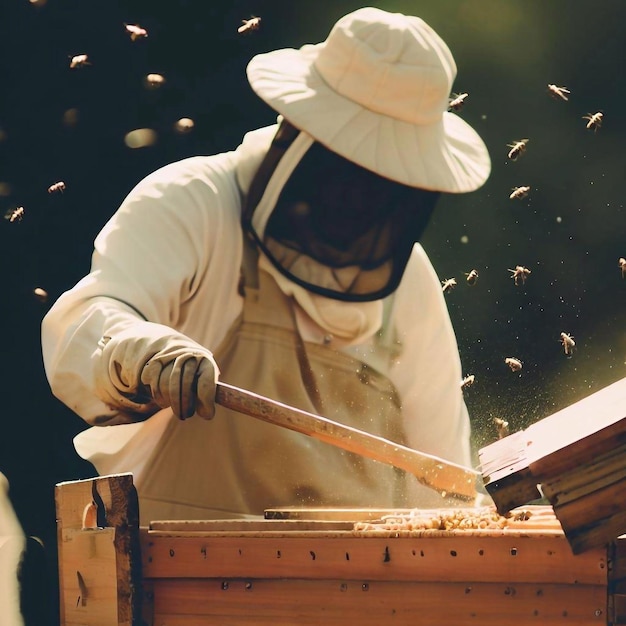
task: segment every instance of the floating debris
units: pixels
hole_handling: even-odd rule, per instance
[[[62,121],[65,126],[70,127],[74,127],[78,123],[79,115],[79,110],[76,108],[70,108],[65,111],[63,115]]]

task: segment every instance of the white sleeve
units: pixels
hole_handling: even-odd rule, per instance
[[[207,158],[195,157],[167,166],[150,175],[133,190],[96,238],[90,273],[56,301],[42,322],[42,347],[45,370],[53,393],[62,401],[89,423],[122,423],[134,420],[122,403],[117,406],[101,402],[95,389],[95,367],[101,338],[147,321],[180,330],[190,315],[189,308],[200,283],[206,280],[207,268],[213,255],[219,254],[219,245],[236,250],[238,244],[239,200],[234,177],[222,172],[207,174]]]
[[[390,376],[401,397],[407,435],[411,447],[466,466],[471,466],[470,424],[460,385],[461,379],[461,366],[456,339],[439,280],[423,248],[416,244],[401,283],[395,295],[395,302],[392,314],[402,346],[401,356],[392,365]]]

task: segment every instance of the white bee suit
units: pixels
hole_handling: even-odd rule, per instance
[[[97,374],[98,344],[104,336],[148,322],[171,328],[210,350],[216,351],[242,313],[244,300],[238,288],[242,263],[241,198],[268,147],[276,128],[272,126],[248,133],[238,150],[211,157],[192,157],[164,167],[147,177],[133,190],[96,238],[91,273],[59,298],[47,314],[42,324],[42,344],[45,368],[53,393],[93,427],[76,436],[75,445],[80,455],[93,463],[100,474],[133,471],[142,509],[142,488],[175,420],[170,409],[160,410],[144,421],[133,423],[147,407],[132,404],[127,396],[106,404],[99,398]],[[382,318],[382,306],[366,308],[362,335],[342,344],[342,354],[368,365],[390,381],[398,394],[402,424],[392,427],[403,432],[407,445],[463,465],[470,465],[469,420],[460,389],[461,370],[456,341],[438,278],[421,246],[416,243],[400,286],[387,303],[386,328],[372,335],[371,316]],[[295,307],[294,318],[303,341],[322,346],[332,332]],[[210,510],[201,504],[195,512],[187,508],[184,517],[229,517],[246,515],[246,510]],[[380,360],[379,337],[393,337],[400,353]],[[200,467],[189,489],[201,493],[209,480]],[[438,504],[438,495],[422,486],[418,505]],[[233,441],[219,449],[224,458],[236,459],[241,452]],[[168,516],[145,501],[143,519]],[[281,363],[268,363],[268,367],[281,368]],[[335,314],[341,318],[341,302]],[[245,459],[253,467],[256,460]]]

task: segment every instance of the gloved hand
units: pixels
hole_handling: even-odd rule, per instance
[[[99,345],[99,355],[95,373],[96,392],[101,399],[112,407],[119,407],[144,417],[152,414],[160,408],[170,407],[178,419],[185,419],[195,414],[210,420],[215,414],[215,387],[219,374],[219,370],[211,352],[196,342],[166,326],[147,322],[139,322],[118,332],[112,330],[110,335],[102,338]]]

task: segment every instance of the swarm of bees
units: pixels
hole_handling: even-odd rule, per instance
[[[512,192],[509,197],[512,200],[525,198],[528,194],[531,188],[530,186],[520,186],[512,188]]]
[[[243,34],[255,31],[260,28],[261,21],[260,17],[253,16],[252,18],[246,20],[246,19],[242,20],[242,24],[238,27],[237,32]]]
[[[515,286],[519,286],[519,280],[523,284],[525,284],[527,277],[531,274],[531,270],[523,266],[517,265],[516,264],[515,269],[509,269],[508,271],[512,273],[511,277],[514,281]]]
[[[66,187],[65,183],[63,181],[59,181],[49,186],[47,191],[52,194],[58,192],[62,193],[65,191]]]
[[[507,156],[509,160],[515,161],[525,152],[527,143],[530,142],[528,138],[515,141],[512,143],[507,145],[510,149]]]
[[[450,99],[449,98],[448,110],[460,111],[462,109],[469,94],[467,93],[453,93]]]
[[[70,57],[70,63],[69,65],[70,69],[79,69],[86,66],[91,65],[89,58],[87,54],[81,54]]]
[[[131,41],[135,41],[139,39],[147,38],[148,36],[147,30],[138,25],[124,23],[125,30],[129,34]]]
[[[507,357],[504,362],[510,368],[512,372],[516,372],[521,370],[523,366],[522,362],[518,359],[513,357]]]
[[[626,278],[626,258],[620,257],[618,261],[618,265],[621,271],[621,274],[622,278]]]
[[[24,207],[20,206],[13,209],[9,209],[3,217],[11,223],[18,222],[22,221],[25,213]]]
[[[548,84],[548,88],[550,95],[556,99],[561,99],[567,101],[569,98],[570,90],[565,87],[559,87],[554,84]]]
[[[583,115],[583,119],[587,120],[586,129],[594,131],[594,133],[601,127],[603,120],[604,116],[602,112],[597,112],[593,114],[590,113],[584,116]]]
[[[572,336],[564,332],[560,332],[560,341],[563,346],[565,355],[570,356],[572,355],[576,344]]]
[[[442,289],[443,293],[446,293],[452,290],[457,284],[456,279],[454,278],[451,278],[441,281],[442,285]]]

